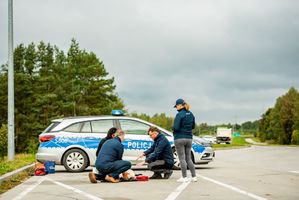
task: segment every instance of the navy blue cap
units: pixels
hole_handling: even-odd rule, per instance
[[[185,103],[183,99],[177,99],[174,107],[175,107],[180,104],[184,104]]]

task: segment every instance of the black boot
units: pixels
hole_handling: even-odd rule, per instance
[[[149,178],[152,179],[162,179],[162,177],[161,173],[157,172],[153,172],[155,173]]]
[[[173,172],[172,170],[168,169],[166,170],[164,170],[164,177],[163,178],[165,179],[169,179]]]

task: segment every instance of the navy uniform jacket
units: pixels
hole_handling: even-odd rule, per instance
[[[108,165],[106,164],[110,164],[118,160],[122,160],[123,152],[124,152],[124,148],[119,137],[115,137],[114,139],[110,139],[105,142],[102,147],[97,157],[96,162],[96,166],[99,166],[104,167]]]
[[[188,111],[184,108],[180,110],[179,111],[176,116],[174,121],[173,130],[174,139],[191,139],[193,138],[192,131],[195,127],[195,118],[191,111]]]
[[[98,146],[96,153],[96,157],[97,157],[104,143],[108,140],[110,140],[106,137],[102,139],[101,140]]]
[[[153,145],[146,151],[144,153],[147,157],[145,161],[148,162],[153,162],[157,160],[164,160],[166,164],[172,165],[174,164],[174,160],[172,150],[169,142],[167,138],[161,133],[159,133],[155,139]]]

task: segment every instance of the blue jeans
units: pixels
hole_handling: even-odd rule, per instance
[[[118,179],[120,174],[126,171],[131,168],[131,163],[128,161],[121,160],[117,160],[117,161],[107,163],[99,165],[96,165],[96,167],[99,172],[98,176],[97,174],[97,179],[100,180],[106,179],[105,178],[105,176],[108,175],[116,179]]]

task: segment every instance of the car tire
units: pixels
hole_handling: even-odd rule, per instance
[[[180,164],[180,163],[177,152],[174,146],[172,149],[174,159],[174,163],[173,168],[174,170],[178,170],[181,169]]]
[[[173,169],[176,170],[177,170],[181,169],[181,167],[177,152],[174,146],[172,149],[174,160],[174,164]],[[192,152],[191,153],[191,158],[194,165],[195,165],[194,158],[194,156]],[[188,169],[189,169],[188,165],[187,168]]]
[[[87,168],[88,164],[88,158],[85,152],[79,149],[71,149],[66,152],[63,157],[63,164],[66,170],[72,172],[81,172],[85,170]]]

